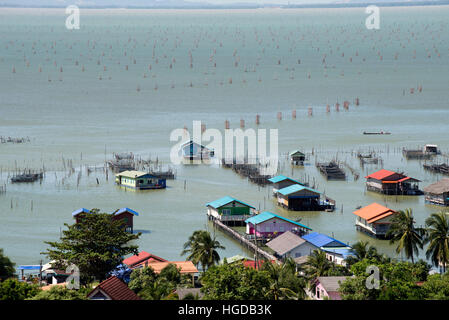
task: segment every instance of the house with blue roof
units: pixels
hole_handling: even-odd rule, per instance
[[[352,248],[348,245],[327,235],[316,232],[313,232],[302,237],[305,240],[321,250],[326,251],[326,256],[329,260],[338,264],[344,265],[345,264],[344,260],[349,256],[353,254]]]
[[[216,219],[227,225],[231,225],[235,226],[240,225],[244,225],[245,220],[255,214],[255,207],[244,202],[229,196],[226,196],[206,204],[207,210],[207,214],[210,219]]]
[[[283,175],[278,175],[267,180],[273,184],[273,196],[276,196],[277,192],[281,189],[292,185],[305,185],[302,183],[294,179],[287,177]]]
[[[246,220],[246,234],[254,236],[263,240],[271,239],[288,231],[292,231],[299,235],[303,235],[308,233],[312,229],[300,223],[270,212],[265,211]]]

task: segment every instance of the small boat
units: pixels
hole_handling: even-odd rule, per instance
[[[364,131],[363,134],[366,135],[389,135],[392,133],[388,132],[381,131],[379,132],[368,132]]]

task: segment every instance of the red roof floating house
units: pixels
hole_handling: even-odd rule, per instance
[[[112,276],[101,283],[88,294],[87,297],[90,300],[141,300],[123,281],[116,277]]]
[[[167,260],[147,252],[143,251],[142,251],[135,255],[134,255],[123,260],[123,264],[127,265],[128,267],[132,269],[138,266],[146,263],[159,262],[166,262]]]
[[[421,195],[422,191],[418,187],[419,180],[409,177],[403,174],[383,169],[364,177],[366,178],[366,186],[368,191],[372,191],[390,195]]]
[[[357,216],[356,221],[356,226],[357,230],[362,231],[370,235],[374,236],[378,238],[385,238],[387,232],[391,224],[391,219],[397,212],[393,210],[376,203],[371,204],[353,212]]]

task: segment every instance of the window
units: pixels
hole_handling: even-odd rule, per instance
[[[222,214],[226,215],[230,215],[231,214],[231,210],[229,209],[223,209],[222,212]]]
[[[270,232],[271,231],[271,227],[270,226],[266,226],[265,229],[266,232]]]
[[[295,254],[295,258],[299,257],[302,255],[300,254],[302,253],[298,252],[296,253]]]
[[[284,232],[285,230],[284,231],[284,226],[280,226],[279,229],[280,232]]]
[[[316,296],[319,300],[320,296],[320,289],[318,288],[316,288]]]

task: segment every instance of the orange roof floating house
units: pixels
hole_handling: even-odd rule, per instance
[[[391,223],[391,219],[397,212],[391,209],[381,205],[377,203],[373,203],[353,212],[357,216],[356,221],[356,226],[357,230],[364,232],[377,238],[385,238]]]
[[[367,179],[366,184],[367,190],[381,193],[391,195],[421,195],[422,191],[418,189],[418,184],[420,180],[413,178],[407,176],[402,173],[398,173],[393,171],[383,169],[364,177]]]

